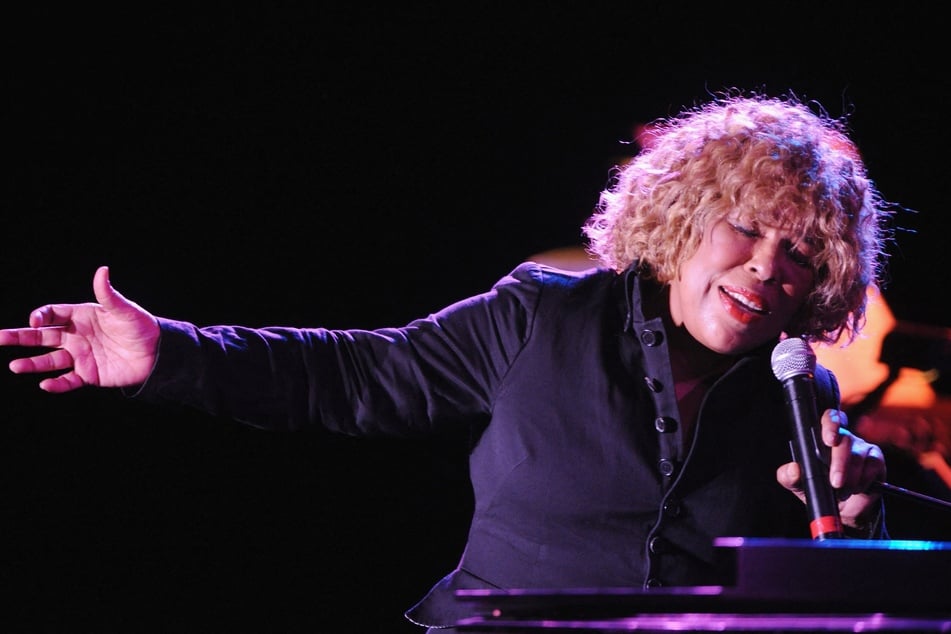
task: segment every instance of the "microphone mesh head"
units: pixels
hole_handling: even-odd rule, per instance
[[[774,349],[771,356],[772,371],[780,382],[795,376],[810,376],[814,374],[816,363],[816,357],[812,349],[805,340],[798,338],[787,338],[780,342]]]

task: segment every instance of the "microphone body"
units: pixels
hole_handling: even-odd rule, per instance
[[[818,540],[845,538],[835,493],[829,481],[828,465],[823,461],[820,452],[821,441],[815,436],[820,428],[814,378],[816,358],[808,343],[798,338],[788,338],[778,343],[772,354],[772,370],[783,386],[792,438],[790,443],[793,459],[799,464],[813,539]]]

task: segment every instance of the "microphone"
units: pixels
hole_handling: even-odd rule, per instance
[[[836,539],[845,538],[835,493],[829,481],[828,466],[822,459],[819,451],[820,443],[816,437],[816,430],[820,428],[817,408],[814,377],[816,362],[816,356],[807,342],[799,338],[786,338],[774,348],[771,358],[772,371],[784,388],[792,434],[791,446],[793,458],[800,466],[812,537],[816,540]]]

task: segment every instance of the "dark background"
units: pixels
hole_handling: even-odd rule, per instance
[[[532,253],[581,243],[580,231],[615,163],[631,153],[633,126],[705,100],[710,93],[732,86],[818,99],[833,116],[851,112],[852,129],[881,192],[903,207],[884,294],[899,321],[947,327],[945,261],[949,81],[943,20],[917,3],[780,3],[695,7],[672,3],[494,3],[330,6],[285,5],[263,9],[214,5],[124,9],[39,9],[8,14],[3,27],[3,146],[5,159],[2,325],[23,326],[30,310],[44,303],[91,301],[91,277],[98,264],[110,264],[115,287],[154,313],[199,323],[372,327],[398,325],[484,289]],[[105,389],[50,396],[36,389],[37,377],[0,376],[5,416],[0,427],[0,478],[4,573],[17,587],[2,617],[30,623],[33,631],[216,631],[411,632],[400,614],[455,564],[465,539],[470,501],[462,439],[354,440],[314,433],[269,434],[190,412],[151,409]]]

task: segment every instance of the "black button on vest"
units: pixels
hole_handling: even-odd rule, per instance
[[[655,429],[660,433],[671,433],[676,431],[677,427],[677,421],[668,417],[657,417],[654,422]]]

